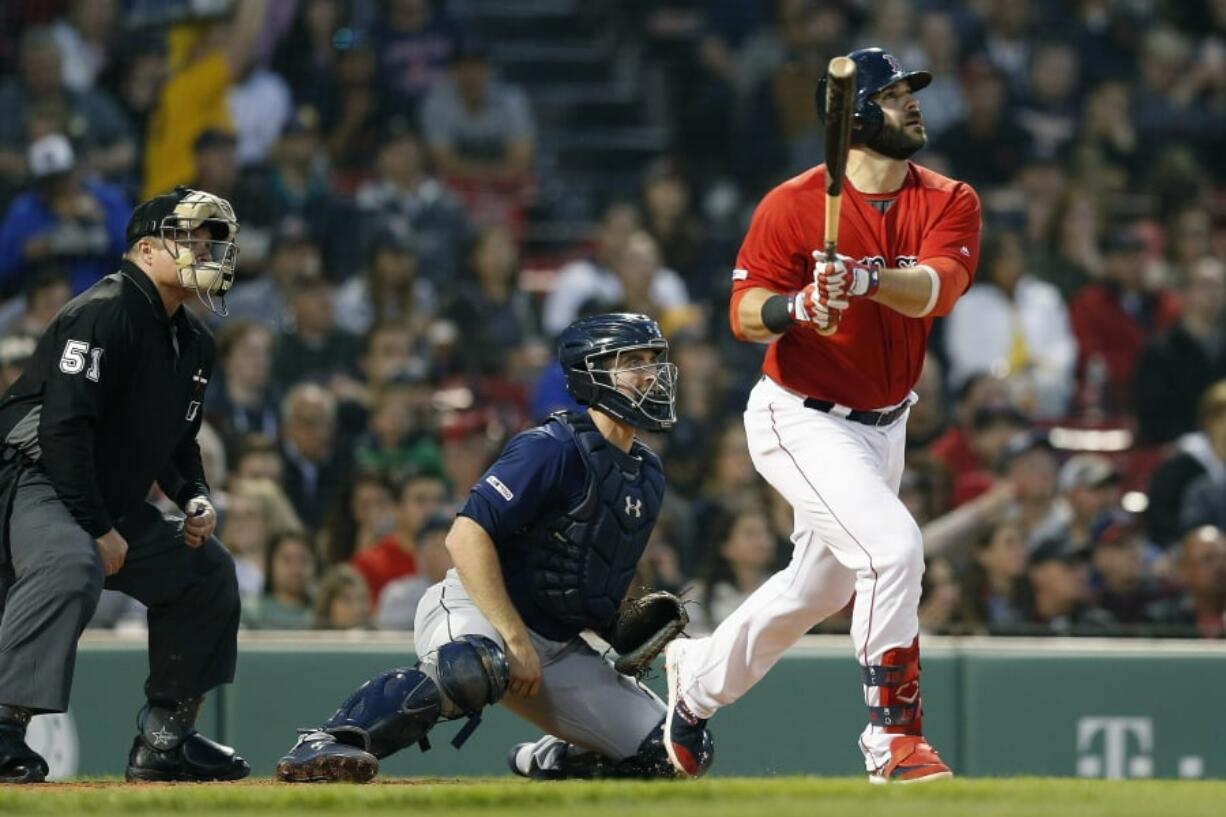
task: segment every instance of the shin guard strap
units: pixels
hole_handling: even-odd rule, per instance
[[[891,727],[907,727],[915,723],[919,715],[919,703],[889,706],[868,706],[869,720],[871,725],[884,728]]]

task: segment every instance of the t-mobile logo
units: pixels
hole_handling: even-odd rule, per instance
[[[1153,726],[1151,717],[1086,717],[1079,719],[1077,726],[1077,746],[1078,752],[1077,773],[1080,777],[1116,779],[1153,777]],[[1102,748],[1099,753],[1094,753],[1096,745]]]

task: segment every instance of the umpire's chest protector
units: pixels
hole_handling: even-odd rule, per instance
[[[532,585],[538,605],[560,620],[580,627],[600,630],[610,623],[625,596],[657,518],[664,494],[664,479],[658,456],[636,440],[629,455],[613,447],[585,414],[553,414],[545,429],[557,438],[574,440],[586,467],[586,486],[578,503],[541,524],[530,552]]]

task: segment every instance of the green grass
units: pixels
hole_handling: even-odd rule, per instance
[[[571,782],[542,784],[502,779],[479,780],[393,779],[369,786],[293,786],[256,781],[225,785],[125,785],[105,780],[26,787],[0,787],[0,814],[113,815],[171,814],[216,817],[277,817],[302,814],[369,815],[397,814],[401,817],[443,812],[450,817],[502,817],[506,815],[605,817],[649,817],[653,815],[717,817],[860,815],[867,817],[1012,817],[1019,814],[1040,817],[1212,817],[1226,812],[1226,781],[1103,781],[1027,778],[954,780],[915,786],[871,786],[861,779],[803,778],[722,778],[690,783]]]

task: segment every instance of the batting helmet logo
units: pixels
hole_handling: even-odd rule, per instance
[[[856,91],[853,106],[853,144],[865,144],[871,142],[884,125],[884,112],[871,97],[900,82],[907,82],[911,92],[916,92],[926,87],[933,81],[932,73],[925,71],[906,71],[896,57],[879,48],[867,48],[852,52],[848,56],[856,65]],[[817,85],[816,102],[819,118],[824,125],[827,119],[825,110],[827,79],[824,75]]]

